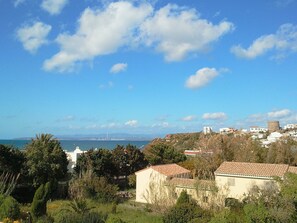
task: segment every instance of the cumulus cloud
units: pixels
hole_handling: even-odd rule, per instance
[[[110,72],[111,73],[118,73],[126,70],[128,66],[128,64],[126,63],[119,63],[115,64],[111,67]]]
[[[183,121],[192,121],[196,119],[196,116],[192,115],[188,115],[190,116],[183,117],[182,120]]]
[[[74,34],[62,33],[56,38],[56,42],[60,45],[60,51],[44,62],[43,67],[45,71],[57,71],[61,72],[68,71],[72,71],[79,62],[90,60],[96,57],[114,53],[124,47],[135,47],[139,45],[143,45],[154,48],[159,52],[163,53],[167,61],[177,61],[181,60],[191,53],[198,53],[206,50],[223,35],[233,30],[233,23],[226,21],[222,21],[218,24],[214,24],[207,20],[201,18],[196,10],[170,4],[158,10],[154,10],[153,6],[149,2],[136,4],[137,1],[120,1],[104,4],[104,9],[98,10],[89,8],[85,9],[78,21],[78,28]]]
[[[164,122],[160,123],[156,123],[151,126],[154,128],[168,128],[169,127],[169,123],[167,122]]]
[[[63,9],[68,2],[68,0],[43,0],[41,4],[41,8],[48,12],[49,14],[54,15],[60,14]]]
[[[203,114],[202,118],[206,120],[223,120],[227,119],[227,115],[223,112],[218,112],[216,113],[207,113]]]
[[[62,50],[55,55],[44,62],[43,67],[46,71],[56,70],[61,72],[72,70],[75,65],[75,63],[86,60],[90,60],[97,56],[110,54],[116,52],[119,48],[124,46],[131,42],[133,38],[133,34],[135,30],[140,24],[152,11],[152,7],[147,4],[142,4],[138,6],[134,6],[129,2],[120,1],[109,4],[108,7],[103,10],[93,10],[89,8],[85,9],[79,20],[77,32],[73,35],[65,34],[60,34],[56,40]]]
[[[130,120],[126,122],[125,125],[126,126],[134,127],[137,126],[138,122],[137,120]]]
[[[190,76],[186,81],[185,87],[193,89],[197,88],[200,88],[206,85],[213,79],[217,76],[219,75],[219,70],[218,72],[215,68],[211,68],[205,67],[206,68],[199,69],[196,73],[196,74]]]
[[[212,42],[216,41],[223,35],[229,32],[233,29],[233,24],[227,21],[223,21],[216,25],[215,25],[208,21],[200,18],[196,10],[192,9],[184,9],[186,8],[171,4],[168,5],[155,12],[154,16],[146,20],[141,26],[142,38],[148,46],[155,45],[157,51],[164,53],[166,61],[181,61],[187,54],[199,52],[206,50]]]
[[[271,118],[284,118],[289,116],[293,113],[288,109],[281,109],[283,110],[271,111],[273,112],[268,112],[268,117]]]
[[[36,22],[31,25],[25,25],[17,30],[16,35],[17,35],[17,39],[23,44],[24,49],[30,52],[30,53],[34,53],[43,45],[48,43],[47,38],[47,36],[51,30],[52,26],[45,24],[41,22]]]
[[[249,59],[253,59],[268,52],[268,51],[275,50],[277,55],[275,58],[279,58],[279,55],[284,58],[284,54],[291,52],[297,52],[297,26],[290,24],[282,24],[279,28],[275,34],[264,35],[258,38],[246,49],[239,45],[233,46],[230,51],[238,57]]]

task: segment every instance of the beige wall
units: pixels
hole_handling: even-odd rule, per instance
[[[216,184],[219,190],[220,191],[224,193],[226,197],[240,199],[240,200],[244,198],[244,195],[247,195],[253,186],[257,186],[261,189],[270,184],[275,184],[275,181],[271,179],[265,178],[256,178],[240,177],[224,176],[220,176],[216,175],[215,178]]]
[[[167,190],[164,186],[164,182],[166,181],[166,176],[161,174],[156,171],[152,169],[148,168],[149,169],[143,170],[141,171],[136,173],[136,202],[147,203],[154,203],[156,198],[163,196],[164,192],[163,190]]]

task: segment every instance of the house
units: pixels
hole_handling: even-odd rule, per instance
[[[297,173],[297,167],[291,167],[286,164],[277,164],[257,163],[235,162],[223,162],[215,172],[214,171],[216,184],[219,190],[226,194],[226,197],[231,198],[241,199],[249,193],[250,189],[254,186],[258,186],[260,189],[273,184],[277,186],[275,179],[275,177],[283,178],[286,173],[289,172]]]
[[[69,162],[68,165],[68,170],[69,172],[73,172],[73,169],[76,165],[77,160],[79,156],[85,152],[87,151],[85,151],[79,150],[81,149],[77,146],[75,150],[72,152],[68,152],[66,151],[67,158]]]
[[[266,128],[264,128],[256,126],[251,126],[250,128],[250,132],[253,133],[263,133],[268,131],[268,129]]]
[[[167,164],[165,165],[161,165],[151,166],[142,170],[136,172],[136,202],[147,203],[154,203],[156,199],[159,199],[163,197],[168,197],[170,192],[168,185],[169,180],[174,178],[178,178],[191,179],[191,171],[188,170],[176,164]]]

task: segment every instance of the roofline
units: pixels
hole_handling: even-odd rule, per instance
[[[235,174],[218,173],[216,173],[215,171],[214,175],[217,176],[235,177],[242,178],[250,178],[263,179],[270,180],[274,178],[274,177],[278,177],[283,178],[284,174],[283,176],[261,176],[251,175]]]

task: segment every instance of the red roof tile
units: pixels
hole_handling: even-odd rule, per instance
[[[288,170],[288,172],[290,172],[296,174],[297,174],[297,167],[293,166],[290,166]]]
[[[283,177],[286,172],[288,171],[289,165],[285,164],[277,164],[259,163],[255,163],[235,162],[223,162],[220,166],[215,172],[216,175],[224,174],[231,175],[249,176],[268,177],[278,176],[279,177]]]
[[[191,173],[191,171],[184,168],[176,164],[164,164],[166,165],[161,165],[151,166],[152,169],[166,176],[173,176],[181,174]]]

